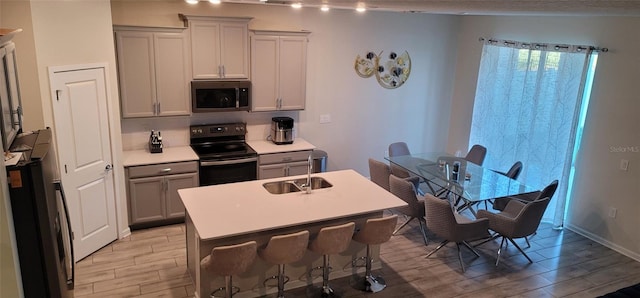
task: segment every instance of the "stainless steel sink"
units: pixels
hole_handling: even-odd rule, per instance
[[[263,186],[269,193],[274,194],[283,194],[287,193],[303,191],[307,181],[306,177],[294,180],[286,180],[264,183]],[[333,185],[323,178],[321,177],[311,177],[311,186],[312,190],[332,187]]]

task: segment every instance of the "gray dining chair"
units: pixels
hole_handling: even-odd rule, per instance
[[[522,170],[523,165],[521,161],[516,161],[507,172],[503,172],[497,171],[496,172],[512,179],[517,180]],[[485,209],[487,209],[487,201],[490,202],[495,210],[503,210],[507,203],[511,199],[507,198],[499,198],[495,200],[485,200]]]
[[[486,156],[487,150],[484,146],[478,144],[474,144],[471,148],[467,154],[464,158],[469,161],[474,163],[478,165],[482,165]]]
[[[394,157],[399,156],[410,155],[410,151],[407,144],[404,142],[396,142],[388,145],[388,151],[389,157]],[[403,168],[391,163],[391,173],[396,176],[402,178],[406,178],[410,176],[407,170],[403,169]]]
[[[418,197],[413,183],[405,179],[396,176],[392,174],[389,178],[390,189],[392,193],[407,203],[409,205],[393,209],[409,217],[404,223],[393,232],[394,235],[414,219],[418,220],[424,243],[428,246],[428,240],[426,235],[424,215],[425,217],[424,201]]]
[[[497,233],[493,237],[476,245],[477,246],[495,239],[502,238],[498,251],[495,265],[498,266],[502,250],[507,240],[513,244],[522,255],[531,263],[534,262],[514,240],[518,238],[525,238],[535,233],[539,225],[551,198],[546,197],[527,203],[515,200],[509,201],[503,212],[495,213],[485,210],[479,210],[476,218],[489,220],[489,228]]]
[[[391,170],[389,165],[380,161],[370,158],[368,159],[369,171],[371,181],[388,191],[390,191],[389,178],[391,174]]]
[[[558,180],[554,180],[541,191],[538,193],[518,195],[502,198],[496,199],[493,203],[493,210],[503,211],[508,203],[510,201],[515,199],[524,203],[541,199],[547,197],[551,198],[555,193],[557,189],[558,185]]]
[[[412,175],[405,169],[393,163],[390,163],[390,168],[391,174],[401,178],[413,178],[409,180],[414,184],[417,193],[423,196],[424,192],[419,187],[421,182],[419,177]],[[388,151],[389,157],[403,156],[411,154],[407,144],[404,142],[396,142],[388,145]]]
[[[478,252],[467,242],[470,241],[488,237],[489,220],[485,219],[478,219],[474,220],[457,213],[454,213],[448,201],[437,198],[427,193],[424,198],[424,203],[426,224],[427,228],[439,237],[445,239],[433,250],[427,254],[426,259],[444,247],[447,243],[452,242],[456,243],[459,262],[464,273],[465,269],[461,253],[460,244],[466,247],[478,257]]]

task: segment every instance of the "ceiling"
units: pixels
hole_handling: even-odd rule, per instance
[[[594,16],[598,15],[609,16],[640,16],[640,0],[268,0],[266,4],[281,5],[289,5],[295,2],[300,2],[306,7],[312,6],[319,7],[323,4],[328,4],[331,8],[355,9],[359,3],[364,4],[368,10],[397,11],[402,12],[429,13],[467,15],[573,15]],[[255,3],[259,0],[228,0],[224,2]]]

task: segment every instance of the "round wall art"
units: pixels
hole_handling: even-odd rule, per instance
[[[367,78],[375,75],[378,82],[383,88],[394,89],[403,85],[410,75],[411,67],[410,57],[407,51],[399,55],[395,52],[391,52],[387,55],[383,55],[383,51],[378,54],[370,52],[363,58],[358,55],[355,61],[355,70],[358,75],[364,78]]]

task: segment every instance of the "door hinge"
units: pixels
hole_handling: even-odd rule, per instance
[[[64,167],[65,173],[66,175],[68,173],[67,169],[67,165],[65,163]]]
[[[75,240],[75,233],[73,232],[71,232],[71,236],[72,240]]]
[[[55,91],[56,95],[56,100],[58,101],[60,100],[59,96],[60,98],[60,92],[61,94],[62,90],[57,90]]]

